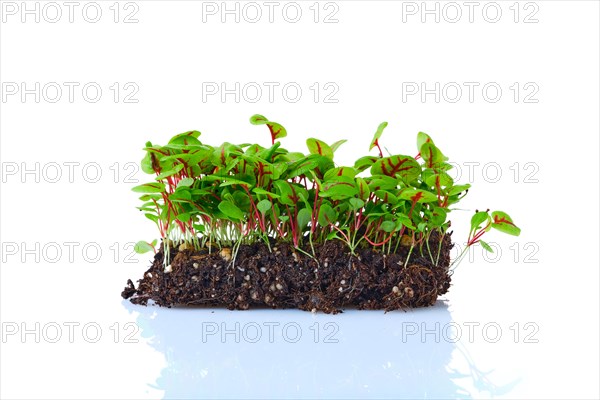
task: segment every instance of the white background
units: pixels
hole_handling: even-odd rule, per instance
[[[22,3],[3,1],[0,48],[2,189],[0,194],[2,256],[0,298],[2,326],[0,392],[2,398],[104,398],[295,397],[446,398],[450,397],[557,398],[598,398],[599,262],[598,258],[599,6],[596,1],[478,2],[469,21],[469,8],[463,3],[436,3],[440,14],[422,14],[422,3],[377,1],[297,2],[302,14],[295,24],[282,17],[283,2],[276,7],[271,24],[267,6],[258,1],[263,18],[251,24],[255,11],[239,3],[240,17],[206,13],[222,3],[176,1],[97,2],[102,14],[95,24],[95,6],[80,1],[69,23],[68,7],[58,1],[63,18],[52,24],[57,8],[38,1],[39,14],[22,14]],[[414,154],[416,132],[427,132],[458,167],[462,182],[474,184],[460,211],[452,212],[455,241],[464,243],[472,210],[489,208],[508,211],[524,233],[518,238],[491,233],[488,241],[497,243],[496,259],[484,258],[480,248],[456,270],[451,290],[435,308],[406,312],[347,312],[336,316],[295,311],[258,310],[242,312],[145,308],[123,302],[119,295],[127,279],[139,279],[151,257],[132,255],[128,243],[159,236],[152,224],[136,211],[137,197],[129,188],[148,178],[128,163],[139,163],[146,140],[164,144],[173,134],[193,129],[202,131],[202,140],[216,145],[223,141],[270,143],[266,130],[247,123],[254,112],[284,124],[290,135],[281,141],[287,149],[304,150],[304,140],[314,135],[329,143],[342,138],[350,139],[335,155],[341,166],[364,154],[379,122],[390,122],[381,141],[392,153]],[[223,82],[230,88],[255,83],[263,87],[262,99],[253,103],[254,93],[209,96],[203,88]],[[103,89],[97,103],[83,97],[81,88],[91,82]],[[284,98],[281,88],[291,82],[303,90],[297,102]],[[240,323],[240,344],[234,334],[201,336],[214,327],[234,329]],[[423,82],[429,90],[440,84],[439,96],[406,93]],[[457,326],[463,333],[457,344],[444,335],[444,328]],[[281,332],[286,322],[303,331],[297,343],[289,343],[294,331]],[[278,83],[271,103],[264,82]],[[271,343],[267,335],[269,322],[279,323]],[[257,324],[263,332],[256,344],[249,341]],[[326,323],[337,343],[325,342]],[[71,344],[67,324],[77,322]],[[62,97],[53,102],[56,86],[62,87]],[[71,103],[66,82],[75,84]],[[455,102],[456,86],[462,87],[462,97]],[[63,335],[52,344],[58,324]],[[94,326],[103,332],[94,344]],[[21,83],[34,92],[22,96]],[[333,103],[324,100],[335,87]],[[493,86],[503,90],[496,102]],[[470,102],[467,81],[475,88]],[[295,18],[293,4],[285,18]],[[457,6],[463,15],[455,23]],[[314,85],[321,89],[315,101]],[[120,89],[115,102],[115,81]]]

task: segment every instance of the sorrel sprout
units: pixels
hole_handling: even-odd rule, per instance
[[[388,253],[396,251],[401,243],[410,245],[406,265],[414,248],[427,255],[438,265],[442,241],[450,226],[449,212],[468,192],[470,184],[456,184],[448,172],[452,167],[447,158],[434,143],[430,136],[422,132],[417,135],[418,154],[414,157],[400,154],[384,157],[379,142],[388,122],[378,125],[369,150],[377,148],[378,155],[366,155],[357,159],[353,166],[339,166],[334,163],[334,154],[346,140],[340,140],[330,145],[316,138],[306,139],[308,153],[287,151],[278,140],[288,135],[285,127],[259,114],[249,118],[253,125],[266,125],[271,136],[271,147],[265,148],[258,144],[234,144],[226,142],[216,147],[200,142],[200,131],[190,131],[176,135],[164,147],[147,141],[141,167],[144,172],[155,175],[154,181],[134,187],[133,191],[142,193],[140,211],[157,225],[167,257],[171,246],[191,249],[233,247],[234,251],[241,245],[261,241],[270,246],[270,240],[288,242],[302,252],[328,240],[342,240],[353,255],[359,246],[370,246]],[[476,211],[472,219],[467,248],[479,242],[488,252],[493,250],[480,238],[492,228],[518,237],[520,230],[505,212]],[[155,249],[157,240],[150,243],[142,241],[135,246],[136,251],[143,253]],[[438,232],[439,245],[433,249],[429,240],[433,232]],[[454,261],[460,262],[464,253]]]

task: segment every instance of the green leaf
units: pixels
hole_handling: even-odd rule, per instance
[[[264,215],[272,208],[272,204],[270,200],[266,199],[259,201],[256,206],[260,212]]]
[[[426,184],[431,187],[437,187],[438,183],[440,187],[447,187],[453,185],[453,180],[451,176],[445,172],[438,173],[434,173],[429,176],[425,179]],[[429,169],[428,171],[433,171]]]
[[[330,146],[333,152],[335,152],[340,146],[346,142],[348,141],[344,139],[335,142]]]
[[[450,189],[448,193],[449,197],[450,196],[456,195],[460,193],[468,190],[471,186],[470,184],[465,184],[461,185],[456,185],[451,188]]]
[[[141,162],[141,167],[142,171],[148,174],[155,174],[154,165],[158,165],[158,160],[155,154],[151,152],[147,151]],[[150,142],[146,143],[151,146]]]
[[[233,171],[243,159],[240,157],[236,157],[234,158],[230,158],[226,160],[226,163],[224,171],[227,172]]]
[[[421,166],[413,157],[402,155],[395,155],[393,156],[380,158],[371,168],[371,175],[384,175],[392,177],[399,177],[406,182],[411,182],[419,177],[421,173]]]
[[[288,164],[283,162],[279,162],[272,164],[271,168],[272,170],[272,179],[275,180],[280,179],[282,175],[286,172],[288,168]]]
[[[429,135],[423,132],[419,132],[417,135],[417,148],[419,152],[421,151],[421,147],[422,147],[424,143],[428,143],[429,142],[433,143],[433,142]]]
[[[358,190],[355,184],[354,179],[342,176],[341,176],[336,179],[332,181],[325,182],[323,185],[323,189],[320,195],[323,197],[331,197],[337,200],[353,197],[358,194]]]
[[[302,230],[308,226],[308,224],[311,220],[312,214],[311,210],[307,208],[303,208],[298,211],[298,214],[297,219],[299,228]]]
[[[330,162],[332,167],[333,165],[330,159],[322,156],[313,154],[296,161],[289,168],[288,174],[288,178],[292,178],[297,176],[306,175],[310,176],[310,172],[313,171],[323,165],[323,160]],[[326,170],[321,172],[325,172],[329,169],[324,169]]]
[[[250,123],[253,125],[264,125],[270,121],[265,116],[258,114],[254,114],[254,115],[250,117]]]
[[[353,198],[355,197],[351,198],[348,201],[353,211],[359,210],[360,209],[364,207],[365,203],[364,201],[358,198]]]
[[[159,218],[157,215],[148,213],[144,213],[145,217],[158,224]]]
[[[383,203],[375,203],[371,202],[366,204],[365,210],[365,214],[370,220],[374,220],[379,219],[379,217],[385,216],[389,215],[389,208],[387,204]]]
[[[371,156],[365,156],[360,158],[355,162],[354,167],[358,172],[361,172],[369,168],[378,160],[379,160],[379,157]]]
[[[169,142],[169,146],[174,144],[176,145],[191,146],[189,145],[198,146],[202,144],[197,138],[202,134],[198,131],[189,131],[174,136]]]
[[[139,197],[139,199],[145,202],[152,200],[157,200],[162,199],[162,197],[161,195],[156,193],[151,193],[153,194],[145,194]]]
[[[264,147],[263,147],[258,144],[252,144],[254,145],[250,145],[245,151],[245,154],[248,155],[255,155],[259,153],[264,150]]]
[[[189,221],[191,217],[191,214],[189,213],[181,213],[183,214],[178,214],[176,217],[176,219],[180,221],[185,223]]]
[[[250,119],[250,123],[254,125],[267,125],[269,129],[271,134],[272,142],[274,143],[276,139],[279,139],[287,136],[287,131],[283,126],[276,122],[270,121],[265,117],[258,114],[254,114]]]
[[[247,187],[252,187],[255,183],[255,177],[247,174],[237,174],[235,178],[231,176],[225,176],[221,177],[223,181],[220,185],[220,187],[235,185],[239,185]]]
[[[397,179],[384,175],[377,175],[370,178],[368,186],[371,191],[382,190],[389,190],[396,189],[398,183]]]
[[[194,181],[194,179],[189,177],[183,179],[178,183],[177,188],[184,187],[188,187],[192,185]]]
[[[361,200],[366,201],[369,199],[370,195],[370,190],[368,185],[364,179],[359,177],[360,178],[356,178],[356,182],[358,190],[358,195]]]
[[[140,206],[141,207],[155,207],[155,203],[152,201],[147,201]]]
[[[404,189],[400,194],[400,198],[407,200],[414,201],[421,203],[437,202],[438,199],[436,195],[430,192],[418,189]]]
[[[325,173],[331,169],[334,168],[334,164],[333,160],[324,156],[316,155],[310,155],[310,157],[314,157],[317,162],[317,167],[315,171],[311,171],[311,174],[314,178],[315,176],[320,177],[322,178]],[[317,175],[312,175],[315,174]]]
[[[382,230],[389,233],[394,232],[396,228],[396,224],[392,221],[383,221],[380,227],[381,231]]]
[[[144,149],[145,151],[154,153],[159,159],[161,159],[169,155],[170,154],[168,150],[161,146],[155,145],[151,145],[151,142],[147,142],[145,147]]]
[[[159,182],[154,182],[156,183],[147,183],[133,187],[132,191],[140,193],[160,193],[165,192],[165,186],[164,184]]]
[[[342,176],[346,177],[353,178],[357,175],[358,171],[354,168],[350,167],[339,167],[328,170],[324,175],[324,179],[326,180],[333,179],[337,177],[342,177]]]
[[[439,226],[443,225],[446,220],[447,216],[447,212],[444,208],[438,207],[434,207],[431,213],[430,222],[435,226]]]
[[[495,211],[491,213],[492,217],[492,227],[504,233],[511,234],[509,235],[519,236],[521,232],[520,228],[515,225],[511,218],[507,213],[500,211]]]
[[[308,199],[308,193],[306,189],[302,185],[285,181],[280,181],[273,182],[279,195],[280,195],[279,200],[280,203],[288,205],[295,206],[303,199]]]
[[[221,212],[226,215],[229,219],[234,220],[242,220],[244,216],[243,212],[234,204],[232,202],[224,200],[219,203],[218,207]]]
[[[204,225],[194,224],[193,227],[196,231],[200,233],[204,233],[206,230],[206,226]]]
[[[479,242],[484,249],[489,252],[492,253],[494,252],[490,245],[484,241],[483,240],[479,240]]]
[[[205,146],[199,149],[195,149],[185,153],[178,152],[174,154],[160,158],[160,161],[163,162],[167,161],[191,164],[196,164],[208,158],[212,150]]]
[[[490,217],[488,213],[484,211],[479,211],[481,212],[477,212],[472,216],[471,221],[471,230],[472,232],[477,230],[481,228],[482,224],[490,220]]]
[[[138,241],[134,246],[134,251],[139,254],[143,254],[152,251],[154,251],[154,248],[152,244],[145,241]],[[153,241],[154,244],[157,241]]]
[[[173,168],[158,175],[155,179],[159,181],[166,178],[176,174],[180,172],[184,167],[184,165],[182,164],[178,164],[173,167]]]
[[[330,205],[329,205],[325,203],[323,204],[322,204],[319,210],[318,221],[320,225],[324,227],[329,225],[335,223],[337,216],[337,214]]]
[[[245,190],[234,190],[232,194],[233,203],[237,205],[239,207],[244,210],[249,210],[250,208],[251,203],[250,198]],[[231,201],[231,198],[227,198],[227,199]]]
[[[283,154],[278,157],[281,161],[288,162],[295,162],[304,158],[306,156],[302,153],[298,152],[288,152],[290,153]]]
[[[215,166],[219,167],[219,171],[223,168],[227,168],[230,164],[234,155],[243,155],[243,153],[239,147],[227,142],[225,142],[220,146],[213,149],[210,155],[210,162]]]
[[[317,154],[328,158],[333,160],[333,151],[330,146],[329,146],[324,142],[318,139],[313,138],[309,138],[306,142],[308,149],[311,154]]]
[[[382,200],[386,203],[394,205],[398,203],[398,198],[393,194],[387,191],[383,190],[378,190],[374,192],[376,196]]]
[[[443,163],[447,159],[437,147],[431,142],[426,142],[421,146],[420,151],[421,156],[425,161],[426,166],[430,168],[437,168],[437,166]]]
[[[250,123],[254,125],[261,125],[266,124],[269,122],[267,118],[261,115],[257,114],[256,114],[250,117]]]
[[[275,142],[271,147],[263,150],[259,153],[259,157],[264,161],[271,163],[273,160],[274,156],[281,145],[281,143],[279,142]]]
[[[279,196],[279,203],[286,205],[295,205],[299,199],[292,184],[286,181],[280,180],[274,182],[273,185],[275,186],[276,192]]]
[[[276,194],[263,189],[258,187],[256,187],[252,189],[252,193],[253,192],[259,195],[265,195],[270,196],[273,198],[279,198],[280,196]]]
[[[341,239],[337,234],[337,231],[332,231],[326,236],[326,240]]]
[[[395,216],[400,223],[410,229],[416,229],[411,219],[405,214],[401,213],[397,213]]]
[[[171,201],[178,202],[191,202],[192,198],[191,192],[186,188],[184,187],[183,189],[177,190],[168,196]]]
[[[375,133],[369,148],[369,150],[371,150],[378,145],[378,141],[382,134],[384,129],[387,127],[388,123],[386,122],[382,122],[378,127],[376,132]]]

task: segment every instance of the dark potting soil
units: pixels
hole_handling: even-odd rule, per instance
[[[153,264],[144,274],[137,288],[130,279],[121,296],[135,304],[146,305],[149,300],[161,306],[225,306],[230,309],[247,309],[251,307],[294,308],[310,311],[322,311],[328,313],[336,313],[347,307],[362,309],[382,309],[387,311],[433,305],[438,297],[449,290],[451,277],[449,272],[451,241],[450,235],[446,234],[443,239],[438,265],[433,264],[425,245],[422,255],[418,245],[414,248],[406,267],[404,267],[409,248],[401,245],[396,253],[386,254],[372,248],[357,249],[356,255],[351,255],[346,245],[339,241],[334,240],[315,247],[315,258],[294,250],[289,244],[283,243],[272,244],[270,252],[264,242],[241,246],[234,261],[230,249],[216,250],[183,250],[171,249],[171,272],[166,272],[163,262],[164,254],[162,249],[155,255]],[[435,259],[440,237],[431,236],[430,247]],[[306,249],[311,255],[313,250]]]

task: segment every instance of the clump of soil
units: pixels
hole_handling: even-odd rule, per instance
[[[171,250],[171,264],[166,270],[163,264],[164,253],[162,249],[155,255],[153,264],[144,274],[136,290],[132,281],[128,279],[127,286],[122,293],[123,298],[130,298],[131,303],[146,305],[149,300],[161,306],[187,306],[194,305],[225,306],[230,309],[247,309],[251,307],[298,308],[303,310],[336,313],[347,307],[355,307],[359,309],[382,309],[387,311],[433,305],[439,295],[446,293],[450,285],[449,265],[450,261],[451,238],[448,234],[443,237],[438,265],[433,265],[425,245],[421,254],[418,246],[414,248],[406,267],[404,267],[409,247],[400,246],[397,253],[386,254],[372,248],[357,249],[357,255],[351,255],[346,245],[339,241],[329,241],[322,245],[316,246],[314,258],[297,251],[287,243],[275,243],[270,250],[263,242],[241,246],[234,261],[230,249],[214,250],[209,253],[208,249],[194,250]],[[429,244],[435,259],[440,238],[432,234]]]

